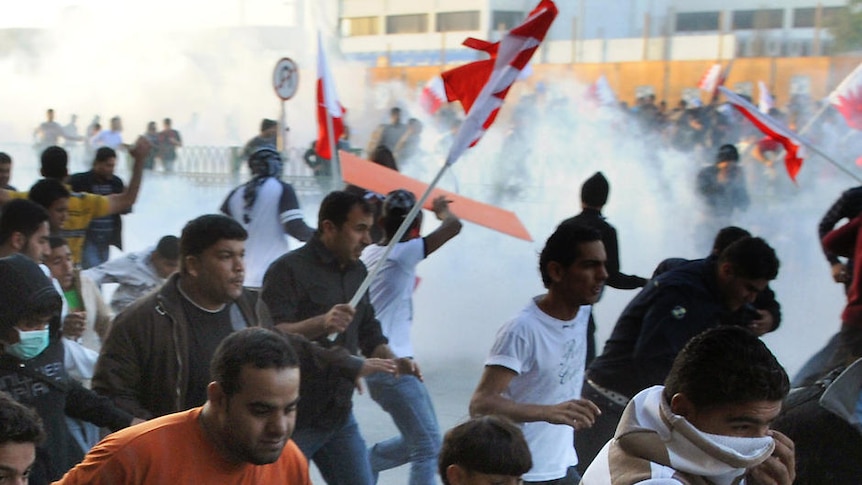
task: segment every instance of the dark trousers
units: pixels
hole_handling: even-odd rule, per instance
[[[585,380],[582,390],[582,398],[590,400],[601,409],[602,414],[598,416],[593,427],[576,431],[574,444],[578,458],[578,471],[582,476],[604,445],[613,437],[625,407],[610,400],[598,392],[589,384]]]

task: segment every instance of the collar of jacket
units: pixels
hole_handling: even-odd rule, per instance
[[[318,230],[306,244],[311,248],[316,258],[325,266],[331,266],[342,272],[348,271],[355,265],[360,264],[359,261],[351,261],[343,268],[342,268],[338,259],[334,253],[322,242],[320,230]]]

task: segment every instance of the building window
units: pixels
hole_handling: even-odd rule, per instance
[[[436,18],[436,32],[466,31],[474,31],[479,30],[479,11],[466,11],[462,12],[449,12],[437,13]]]
[[[379,23],[377,17],[359,17],[355,18],[341,18],[341,32],[343,36],[354,36],[377,35],[379,34]]]
[[[688,12],[686,13],[678,13],[676,17],[676,32],[715,31],[719,30],[719,26],[720,12]]]
[[[386,34],[393,34],[424,33],[428,31],[428,14],[410,14],[406,15],[395,15],[386,17]]]
[[[732,16],[732,30],[738,30],[763,29],[778,29],[783,28],[783,20],[784,12],[780,9],[762,9],[758,10],[745,10],[733,11]]]
[[[519,11],[493,11],[492,15],[491,30],[498,31],[506,31],[510,30],[521,23],[526,17],[526,13]]]
[[[816,27],[816,8],[796,8],[793,12],[793,28],[812,28]],[[827,27],[834,24],[838,17],[846,14],[846,7],[822,7],[822,16],[821,27]]]

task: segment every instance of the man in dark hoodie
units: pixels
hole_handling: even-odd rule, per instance
[[[718,257],[695,261],[653,279],[623,310],[602,353],[588,366],[582,397],[596,403],[603,411],[592,428],[581,431],[576,440],[578,456],[583,464],[589,464],[600,448],[611,438],[628,401],[640,391],[664,381],[677,354],[691,338],[703,331],[719,325],[738,325],[741,320],[740,312],[756,298],[777,275],[779,263],[774,251],[762,238],[745,237],[731,244]]]
[[[60,310],[62,300],[50,281],[35,262],[23,255],[17,254],[0,259],[0,342],[2,349],[0,356],[0,391],[6,392],[18,401],[35,409],[43,421],[47,439],[37,450],[37,458],[30,476],[30,485],[44,484],[57,479],[84,457],[83,451],[72,436],[66,422],[66,415],[116,430],[141,421],[115,407],[110,401],[84,388],[68,376],[64,364],[64,346],[57,335],[49,329],[49,323]]]
[[[648,279],[639,276],[625,274],[620,271],[619,249],[616,229],[608,223],[602,213],[603,208],[607,202],[609,193],[609,182],[601,172],[597,172],[585,181],[581,188],[581,200],[582,212],[563,222],[575,222],[597,230],[601,235],[607,258],[605,265],[608,275],[605,284],[615,289],[628,290],[643,288]],[[596,355],[595,331],[596,327],[593,315],[591,312],[587,333],[588,342],[586,364],[589,365]]]

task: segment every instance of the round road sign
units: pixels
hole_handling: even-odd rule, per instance
[[[299,75],[298,68],[295,62],[289,58],[282,58],[277,63],[273,73],[273,86],[278,97],[284,100],[288,100],[293,97],[297,90],[299,79]]]

